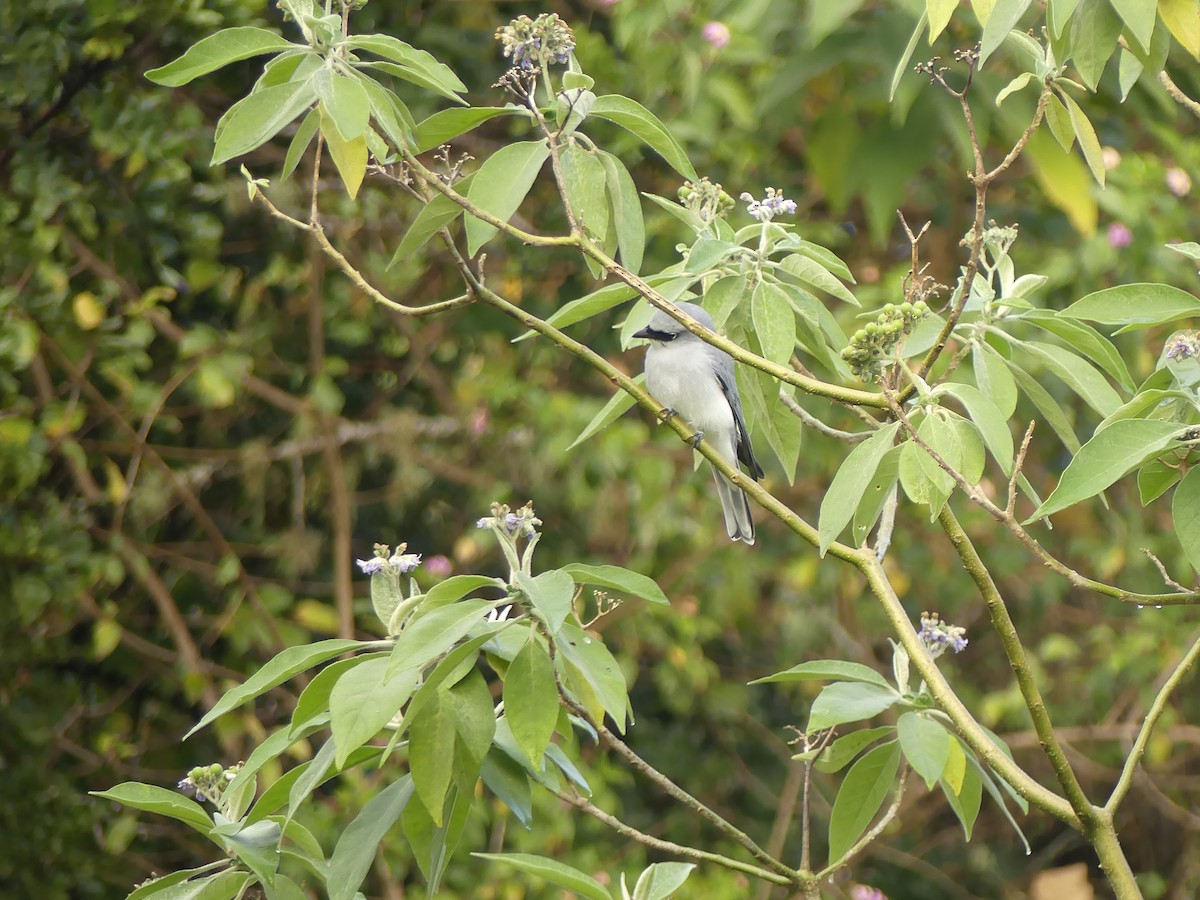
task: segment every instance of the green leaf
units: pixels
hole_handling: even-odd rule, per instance
[[[779,266],[782,271],[817,289],[833,296],[856,307],[861,305],[857,299],[836,276],[815,259],[799,253],[795,253],[786,257]]]
[[[917,45],[929,22],[928,10],[922,11],[922,13],[894,70],[888,96],[889,103],[895,99],[896,92],[903,75],[909,71],[909,64]]]
[[[1190,293],[1167,284],[1137,283],[1105,289],[1089,294],[1058,313],[1061,317],[1083,319],[1106,325],[1122,325],[1121,332],[1163,324],[1200,315],[1200,301]]]
[[[1030,84],[1034,77],[1034,73],[1030,72],[1024,72],[1013,79],[1003,88],[997,96],[995,102],[997,107],[1001,106],[1004,100],[1014,93],[1018,92]]]
[[[984,445],[978,428],[969,420],[954,414],[949,414],[947,423],[955,435],[961,456],[958,471],[970,485],[978,484],[985,466],[985,454]]]
[[[645,869],[635,885],[632,900],[665,900],[682,886],[696,866],[690,863],[666,862],[652,864]]]
[[[294,171],[310,144],[320,123],[320,117],[317,110],[313,109],[308,112],[290,143],[281,172],[281,179],[286,180]]]
[[[1116,49],[1121,29],[1121,22],[1108,0],[1084,0],[1072,20],[1071,47],[1073,60],[1081,78],[1090,89],[1095,91],[1106,64]]]
[[[213,156],[209,164],[214,166],[251,151],[265,143],[312,105],[316,98],[315,87],[310,79],[263,89],[244,98],[233,105],[218,121]]]
[[[1111,342],[1092,327],[1072,318],[1065,318],[1047,310],[1034,309],[1023,312],[1020,316],[1021,321],[1028,321],[1069,343],[1080,355],[1096,364],[1128,390],[1133,391],[1135,386],[1124,361]]]
[[[393,92],[385,88],[363,71],[355,70],[354,74],[369,97],[371,111],[377,124],[396,149],[409,147],[413,143],[416,125],[408,109]],[[456,186],[461,190],[466,186],[467,179],[463,178]]]
[[[899,462],[903,449],[902,445],[893,447],[884,455],[876,469],[876,473],[868,483],[861,501],[854,514],[852,526],[852,539],[856,546],[864,542],[880,517],[886,504],[895,491],[899,472]]]
[[[975,343],[972,349],[972,365],[976,383],[982,393],[991,399],[1000,411],[1006,421],[1015,411],[1018,395],[1015,381],[1004,360],[995,349],[983,342]]]
[[[351,200],[355,199],[365,175],[368,158],[368,151],[365,138],[361,135],[349,140],[344,140],[329,115],[326,105],[321,103],[322,134],[325,139],[326,146]]]
[[[1052,36],[1056,39],[1060,37],[1065,27],[1069,22],[1079,3],[1079,0],[1049,0],[1047,12],[1047,20],[1050,24]]]
[[[829,834],[829,864],[836,863],[844,856],[866,829],[880,809],[890,787],[895,783],[900,761],[900,748],[897,742],[890,742],[870,750],[850,769],[838,792],[830,815]]]
[[[449,710],[461,744],[477,764],[485,757],[492,744],[496,723],[493,699],[484,677],[477,669],[473,669],[464,679],[441,692],[441,701]]]
[[[389,674],[393,674],[403,669],[419,669],[443,654],[475,627],[484,624],[486,613],[503,601],[471,599],[436,608],[407,625],[397,638],[391,654]]]
[[[958,4],[958,0],[926,0],[926,11],[929,21],[929,44],[932,45],[948,24]]]
[[[1005,415],[987,394],[971,385],[959,383],[947,383],[934,393],[946,393],[958,399],[966,409],[971,420],[978,429],[983,440],[1000,466],[1005,475],[1011,474],[1014,457],[1014,444]]]
[[[781,402],[767,403],[767,415],[766,420],[768,441],[781,466],[790,484],[794,483],[803,436],[803,426],[799,419]],[[790,389],[781,387],[781,393]]]
[[[823,558],[828,548],[851,520],[876,472],[882,458],[892,447],[900,422],[894,422],[880,429],[867,440],[854,447],[839,468],[821,504],[819,516],[819,553]]]
[[[330,76],[328,96],[322,94],[325,110],[333,122],[344,141],[351,141],[365,132],[370,118],[371,106],[367,91],[357,79],[334,73]],[[320,90],[321,80],[316,79],[316,85]]]
[[[466,196],[475,206],[505,222],[513,216],[529,191],[549,154],[549,149],[546,141],[517,142],[503,147],[485,161],[478,171]],[[465,222],[468,242],[468,255],[473,257],[482,245],[491,239],[498,231],[497,227],[468,214]]]
[[[409,735],[409,766],[416,792],[435,825],[441,827],[444,803],[453,772],[456,737],[455,722],[443,689],[433,693],[421,713],[413,718]]]
[[[532,823],[532,799],[529,778],[524,768],[498,749],[491,749],[481,763],[480,775],[487,788],[512,811],[518,821],[528,829]]]
[[[1143,507],[1152,502],[1181,479],[1181,473],[1176,466],[1168,465],[1164,460],[1156,459],[1148,462],[1139,469],[1137,479],[1140,503]]]
[[[622,162],[614,155],[605,151],[596,151],[604,169],[607,193],[617,237],[617,244],[621,263],[631,273],[638,274],[642,265],[645,243],[645,224],[636,185]]]
[[[1021,341],[1019,346],[1036,358],[1102,416],[1108,416],[1122,404],[1121,397],[1092,365],[1081,357],[1063,348],[1051,344],[1035,341]]]
[[[124,782],[104,791],[90,791],[90,795],[99,798],[113,800],[125,806],[169,817],[186,824],[203,834],[207,835],[213,830],[213,822],[208,813],[197,802],[174,791],[152,785],[135,782]]]
[[[944,794],[963,827],[965,838],[969,841],[981,806],[982,784],[980,777],[974,766],[966,765],[965,753],[956,741],[954,746],[958,754],[963,758],[964,768],[961,786],[956,790],[944,776],[940,781]]]
[[[411,696],[417,684],[420,669],[407,668],[389,676],[391,660],[384,657],[370,660],[345,673],[335,684],[330,695],[331,728],[337,747],[335,763],[341,769],[351,752],[375,737],[401,709]]]
[[[653,149],[677,171],[688,180],[697,181],[698,176],[682,148],[659,119],[641,104],[622,95],[605,95],[597,98],[591,108],[590,117],[608,120],[629,131]]]
[[[887,680],[875,670],[862,664],[843,660],[815,660],[799,664],[787,670],[749,682],[750,684],[773,683],[782,683],[811,680],[857,682],[876,685],[885,688],[889,687]]]
[[[443,194],[436,194],[419,212],[409,227],[388,264],[387,268],[390,269],[402,260],[410,258],[442,228],[447,226],[464,213],[463,208]],[[458,183],[456,189],[460,192],[469,189],[473,175]]]
[[[518,115],[529,116],[529,111],[512,105],[501,107],[481,107],[453,108],[435,113],[418,124],[415,135],[415,152],[422,153],[435,148],[477,127],[482,123],[501,116]]]
[[[450,68],[439,62],[428,52],[414,48],[408,44],[388,35],[375,34],[352,36],[345,41],[345,45],[351,50],[363,50],[392,61],[395,65],[374,63],[377,67],[418,85],[430,89],[455,102],[466,104],[457,94],[466,92],[466,87]]]
[[[658,604],[669,605],[669,600],[654,580],[648,577],[621,567],[609,565],[590,565],[578,563],[572,563],[562,567],[561,571],[566,572],[579,585],[591,585],[619,591]]]
[[[414,788],[411,776],[406,775],[374,795],[341,834],[330,859],[327,880],[330,900],[353,900],[374,861],[379,844],[401,815],[412,796]]]
[[[626,681],[623,674],[615,659],[601,640],[570,623],[565,623],[560,633],[557,648],[561,655],[578,673],[594,694],[600,705],[612,718],[620,732],[624,733],[629,710]]]
[[[187,897],[187,893],[179,893],[183,888],[168,892],[169,889],[187,882],[186,889],[197,889],[221,875],[237,874],[244,878],[246,873],[227,872],[211,874],[202,879],[195,877],[205,873],[229,865],[230,861],[226,859],[204,865],[196,868],[177,871],[161,877],[146,881],[127,896],[124,900],[146,900],[151,897],[159,898],[168,897]]]
[[[1123,48],[1118,51],[1118,77],[1121,100],[1123,102],[1127,99],[1130,92],[1144,72],[1145,67],[1135,54]]]
[[[839,771],[847,765],[867,747],[895,731],[895,726],[879,726],[850,732],[834,741],[822,751],[814,763],[814,767],[821,772],[832,773]]]
[[[613,423],[634,405],[636,401],[632,395],[623,390],[618,390],[593,418],[583,430],[566,449],[570,451]],[[637,384],[642,385],[645,379],[643,373],[634,378]]]
[[[208,713],[184,735],[185,739],[220,716],[247,701],[286,681],[297,674],[336,656],[363,646],[359,641],[340,639],[334,639],[286,649],[261,668],[242,685],[228,691]]]
[[[1084,444],[1068,465],[1058,485],[1047,499],[1041,504],[1028,521],[1039,519],[1100,493],[1129,472],[1166,451],[1189,428],[1178,423],[1146,419],[1125,419],[1113,423]]]
[[[566,197],[577,218],[596,239],[602,242],[608,233],[609,211],[604,167],[599,158],[573,141],[559,154]]]
[[[427,592],[422,610],[431,610],[460,601],[469,594],[484,588],[491,588],[507,594],[507,587],[501,579],[487,576],[469,574],[449,577],[435,585]]]
[[[450,858],[459,843],[472,805],[474,782],[464,791],[456,784],[450,788],[442,814],[445,825],[437,826],[428,814],[423,804],[417,803],[409,804],[405,809],[402,816],[404,831],[422,873],[427,881],[427,894],[430,898],[437,896],[441,879]]]
[[[930,791],[942,776],[949,758],[952,738],[943,726],[936,721],[918,712],[907,712],[900,716],[897,723],[898,738],[905,758],[915,771],[925,780]]]
[[[550,742],[546,748],[546,757],[565,775],[577,786],[587,794],[591,795],[591,789],[585,777],[557,744]]]
[[[612,900],[611,896],[599,882],[578,869],[553,859],[522,853],[487,853],[475,852],[470,854],[476,858],[508,864],[522,871],[544,879],[558,886],[574,892],[580,896],[589,900]]]
[[[1186,556],[1193,569],[1200,570],[1200,467],[1190,470],[1175,490],[1172,502],[1172,515],[1176,536],[1183,548]]]
[[[1014,363],[1006,361],[1014,378],[1065,446],[1073,452],[1077,452],[1081,446],[1063,409],[1041,385],[1038,381]]]
[[[994,51],[1000,46],[1031,4],[1032,0],[996,0],[991,12],[984,27],[978,64],[982,66]]]
[[[795,315],[783,292],[775,286],[767,283],[760,283],[753,291],[751,299],[751,311],[755,335],[760,343],[764,357],[774,362],[786,365],[795,349]]]
[[[1070,115],[1065,106],[1055,94],[1051,93],[1047,100],[1045,115],[1047,123],[1053,135],[1064,151],[1069,151],[1073,145],[1075,137]]]
[[[156,900],[231,900],[242,895],[248,885],[256,880],[255,876],[240,869],[229,870],[198,879],[174,882],[150,893],[142,893],[136,891],[128,896],[126,900],[149,898]],[[182,873],[174,873],[152,883],[157,884]]]
[[[992,798],[1016,833],[1024,846],[1027,855],[1032,852],[1028,841],[1009,809],[999,788],[991,773],[976,758],[973,753],[968,752],[966,756],[970,766],[974,768],[982,782],[983,786]],[[1013,790],[1003,781],[998,782],[1009,791]]]
[[[706,237],[700,237],[689,250],[687,260],[684,268],[685,272],[701,274],[708,272],[735,253],[739,252],[742,248],[737,243]]]
[[[1165,248],[1182,255],[1193,260],[1200,260],[1200,243],[1189,241],[1190,242],[1170,243],[1164,245]]]
[[[818,696],[812,706],[806,731],[813,732],[841,724],[870,718],[889,708],[901,699],[894,688],[862,683],[836,682],[825,687]]]
[[[179,87],[198,77],[216,70],[231,63],[267,53],[273,53],[285,50],[302,48],[265,29],[249,26],[242,26],[222,30],[200,40],[181,56],[164,66],[147,71],[144,76],[154,83],[170,87]]]
[[[830,250],[822,246],[806,240],[802,240],[795,246],[795,252],[817,262],[835,276],[850,283],[855,283],[855,279],[846,263]]]
[[[540,769],[546,746],[549,742],[558,719],[559,705],[553,665],[545,649],[532,635],[511,663],[505,676],[503,694],[505,713],[517,744],[535,769]]]
[[[1026,154],[1031,162],[1036,180],[1049,200],[1066,213],[1073,227],[1083,235],[1090,235],[1095,232],[1099,215],[1097,200],[1093,193],[1093,180],[1084,163],[1061,147],[1056,141],[1041,131],[1035,131],[1028,142]]]
[[[314,720],[323,715],[328,716],[331,693],[335,684],[345,672],[372,659],[385,659],[388,655],[385,651],[358,655],[349,659],[332,662],[318,673],[303,690],[293,712],[289,727],[284,730],[293,742],[297,740],[300,733],[311,725]],[[250,766],[262,745],[253,752],[239,773],[235,783]]]
[[[1097,183],[1103,188],[1105,182],[1105,167],[1100,143],[1093,126],[1077,103],[1066,92],[1060,92],[1068,113],[1073,130],[1087,164]]]
[[[568,615],[572,612],[575,586],[570,574],[560,570],[550,570],[531,578],[521,572],[516,575],[516,586],[520,588],[543,620],[551,634],[556,634]]]
[[[1144,52],[1149,52],[1157,16],[1157,0],[1109,0],[1127,27],[1126,33],[1133,37]]]

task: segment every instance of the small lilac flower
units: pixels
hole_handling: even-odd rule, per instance
[[[380,557],[374,557],[368,560],[355,560],[363,573],[369,575],[375,574],[383,570],[386,564],[384,559]]]
[[[391,565],[399,569],[401,574],[407,574],[421,565],[421,554],[400,553],[399,551],[388,560]]]
[[[850,895],[851,900],[888,900],[887,896],[879,889],[865,885],[857,884],[851,888]]]
[[[1182,197],[1190,191],[1192,184],[1192,180],[1188,173],[1183,169],[1178,167],[1172,167],[1166,171],[1165,179],[1168,190],[1174,195],[1178,197]]]
[[[1110,224],[1107,230],[1107,235],[1108,243],[1115,249],[1120,249],[1129,246],[1133,240],[1133,233],[1127,226],[1119,222],[1115,222]]]
[[[576,48],[572,31],[557,14],[541,14],[534,20],[523,14],[497,30],[496,37],[503,44],[503,56],[512,58],[515,67],[534,71],[542,64],[564,64],[569,61],[570,53]]]
[[[1175,359],[1188,359],[1194,356],[1200,355],[1200,333],[1196,332],[1182,331],[1173,335],[1167,343],[1165,357],[1170,360]]]
[[[432,557],[425,562],[426,571],[431,575],[438,577],[445,577],[452,573],[453,566],[449,558],[444,555],[439,554]]]
[[[731,39],[731,32],[727,25],[719,21],[710,21],[703,26],[702,31],[702,35],[705,41],[709,43],[714,49],[720,49],[728,45]]]
[[[493,521],[492,517],[482,517],[476,521],[476,528],[481,529],[490,527]]]
[[[761,222],[771,221],[775,216],[784,214],[791,215],[797,211],[797,206],[794,200],[784,198],[782,191],[778,191],[774,188],[768,187],[764,199],[758,200],[747,192],[742,193],[740,199],[747,202],[747,212],[754,218]]]
[[[921,627],[917,637],[931,657],[936,660],[949,649],[958,654],[968,645],[964,627],[951,625],[939,619],[938,613],[923,612],[921,616]]]

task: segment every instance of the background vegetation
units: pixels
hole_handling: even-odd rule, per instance
[[[632,745],[717,810],[757,824],[757,840],[781,840],[795,774],[787,726],[803,724],[811,694],[794,687],[745,684],[803,659],[831,654],[887,668],[886,622],[850,570],[821,564],[768,520],[754,549],[726,543],[706,475],[691,476],[690,452],[636,412],[568,454],[566,448],[609,396],[610,385],[542,342],[510,343],[520,328],[485,307],[416,320],[388,314],[331,271],[318,251],[251,204],[235,168],[208,168],[213,123],[258,72],[253,59],[174,92],[141,77],[220,25],[280,23],[265,3],[84,2],[0,7],[0,179],[4,244],[0,301],[0,749],[0,894],[44,897],[118,897],[151,872],[197,864],[198,843],[187,832],[85,796],[125,779],[172,786],[194,763],[245,758],[247,740],[287,718],[294,695],[281,689],[182,745],[178,739],[225,688],[284,647],[318,637],[370,633],[370,602],[353,562],[384,540],[426,555],[418,581],[503,565],[475,522],[494,500],[534,503],[546,525],[540,560],[614,562],[656,577],[673,606],[611,615],[601,624],[633,687]],[[773,184],[798,201],[805,234],[848,259],[867,307],[897,298],[909,253],[893,211],[933,224],[924,245],[939,281],[952,282],[973,210],[961,124],[951,99],[911,75],[889,105],[887,87],[914,18],[911,3],[734,2],[646,3],[550,3],[572,25],[592,77],[643,102],[670,124],[700,170],[735,194]],[[1107,190],[1091,185],[1083,161],[1037,145],[992,193],[992,216],[1021,226],[1020,268],[1050,275],[1043,302],[1058,309],[1100,286],[1157,279],[1191,290],[1196,268],[1162,244],[1195,238],[1196,124],[1152,80],[1137,83],[1122,106],[1114,66],[1085,105],[1106,148]],[[1084,785],[1109,785],[1155,685],[1196,625],[1190,607],[1139,610],[1069,589],[964,505],[960,512],[1006,594]],[[1018,896],[1039,872],[1093,859],[1075,834],[1043,815],[1023,823],[1035,851],[1029,857],[987,803],[970,845],[943,800],[916,787],[906,795],[901,827],[862,861],[855,876],[897,898]],[[1183,690],[1160,728],[1118,826],[1147,895],[1189,897],[1200,891],[1197,701]],[[1036,741],[995,637],[973,625],[984,616],[950,546],[921,540],[920,510],[903,510],[891,553],[922,578],[903,586],[908,610],[937,609],[971,633],[970,651],[948,664],[965,701],[1036,770]],[[358,24],[427,46],[459,73],[482,104],[503,68],[492,33],[515,13],[510,3],[370,3]],[[421,303],[458,293],[454,272],[435,248],[383,270],[413,213],[386,184],[366,182],[356,208],[327,206],[326,227],[354,240],[355,261],[395,297]],[[1186,572],[1165,512],[1117,518],[1091,504],[1056,518],[1057,545],[1102,577],[1151,591],[1162,585],[1142,546]],[[638,869],[645,851],[543,799],[527,832],[497,805],[468,824],[467,845],[563,854],[584,870]],[[573,258],[490,250],[488,277],[541,317],[593,287]],[[598,801],[648,832],[683,835],[700,827],[604,758],[585,749]],[[795,485],[769,471],[770,488],[799,511],[813,514],[845,448],[808,432]],[[513,898],[557,893],[463,858],[450,863],[444,896]],[[1003,149],[1029,119],[1033,92],[978,111],[984,139]],[[341,781],[306,823],[330,844],[342,804],[359,806],[373,788],[370,772]],[[378,863],[376,893],[399,898],[421,881],[399,837]],[[645,190],[673,196],[678,177],[637,143],[615,141]],[[648,272],[673,261],[678,234],[669,218],[647,206]],[[1118,337],[1137,381],[1151,372],[1168,329]],[[598,319],[575,335],[629,372],[641,367]],[[694,896],[743,897],[748,889],[730,873],[699,871],[688,885]],[[1045,495],[1066,461],[1045,440],[1025,468]],[[474,133],[461,148],[483,159],[506,135],[503,120]],[[1184,90],[1200,93],[1195,61],[1179,50],[1167,66]],[[974,33],[956,19],[932,51],[947,56]],[[250,168],[278,169],[282,145],[257,150]],[[1076,425],[1086,432],[1096,417],[1081,407]]]

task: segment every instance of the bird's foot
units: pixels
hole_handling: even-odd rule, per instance
[[[704,437],[704,432],[698,430],[688,439],[688,443],[693,450],[696,450]]]
[[[673,409],[669,407],[663,407],[658,414],[658,419],[660,424],[664,424],[674,417],[678,416],[678,413]]]

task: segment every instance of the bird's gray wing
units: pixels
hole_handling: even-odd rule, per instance
[[[709,346],[714,362],[714,370],[722,391],[732,410],[737,430],[736,450],[738,459],[745,465],[749,473],[756,480],[763,478],[765,473],[755,456],[750,440],[748,429],[745,420],[735,376],[734,361],[729,355],[717,348]]]

